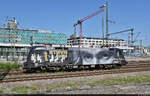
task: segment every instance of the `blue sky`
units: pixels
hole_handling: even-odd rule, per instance
[[[79,20],[93,13],[98,10],[99,10],[99,6],[103,5],[104,4],[106,0],[0,0],[0,27],[5,21],[5,19],[8,15],[10,19],[14,17],[16,18],[19,23],[19,28],[32,29],[47,30],[51,30],[57,33],[63,33],[67,34],[67,36],[71,35],[73,32],[73,24],[77,22],[77,20]],[[141,40],[143,40],[143,44],[147,46],[148,45],[150,45],[149,31],[150,19],[150,14],[149,10],[150,8],[149,3],[150,5],[150,0],[109,0],[109,20],[115,21],[117,23],[113,24],[109,24],[109,31],[110,33],[128,29],[133,28],[135,29],[134,34],[135,37],[138,32],[141,32],[140,36],[136,39]],[[83,36],[92,37],[102,37],[102,35],[101,28],[102,30],[101,21],[101,14],[98,14],[98,15],[83,22]],[[128,35],[128,31],[127,33],[124,33],[112,36],[111,38],[119,38],[127,40]],[[79,27],[77,27],[77,31],[79,31]],[[136,42],[137,45],[140,42]],[[76,33],[79,34],[79,32]]]

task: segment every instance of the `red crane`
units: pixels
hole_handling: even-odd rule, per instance
[[[92,14],[83,18],[84,19],[78,20],[76,24],[74,24],[74,33],[76,36],[76,27],[79,23],[80,25],[80,44],[81,46],[82,33],[82,22],[83,22],[88,19],[95,16],[100,13],[104,11],[104,9],[101,9]]]

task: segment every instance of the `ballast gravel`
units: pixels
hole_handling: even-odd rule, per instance
[[[66,83],[66,84],[70,82],[84,82],[91,81],[97,79],[109,78],[114,77],[122,77],[129,76],[144,75],[150,75],[150,71],[145,71],[147,72],[139,72],[129,73],[113,74],[109,74],[96,76],[78,77],[69,78],[55,79],[43,80],[27,81],[21,82],[17,82],[1,83],[0,86],[0,90],[4,90],[4,93],[7,94],[15,94],[17,93],[11,90],[14,88],[20,86],[36,86],[36,88],[38,88],[37,92],[28,92],[27,94],[35,93],[46,94],[142,94],[140,93],[149,94],[150,92],[150,82],[138,84],[126,84],[122,85],[104,86],[96,86],[92,88],[91,87],[87,85],[81,86],[77,86],[77,89],[73,89],[68,86],[63,87],[63,89],[59,89],[59,88],[50,92],[45,92],[46,88],[56,84],[61,84]]]
[[[105,86],[99,86],[92,88],[87,88],[81,89],[83,88],[76,90],[71,90],[59,92],[53,92],[50,94],[150,94],[150,83],[143,83],[139,84],[131,84],[121,85]]]
[[[139,57],[129,56],[125,56],[126,61],[150,61],[150,57]]]

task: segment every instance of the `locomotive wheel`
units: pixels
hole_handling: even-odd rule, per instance
[[[26,69],[23,69],[23,73],[26,73]]]
[[[33,71],[30,69],[24,69],[23,72],[26,73],[31,73]]]
[[[113,65],[107,64],[105,64],[104,67],[104,69],[109,70],[113,68]]]
[[[100,70],[103,69],[105,69],[105,66],[102,64],[99,65]]]
[[[40,72],[44,71],[40,68],[35,68],[37,69],[32,70],[32,72]]]
[[[47,68],[45,67],[41,67],[41,70],[45,72],[46,70],[47,72]]]
[[[121,65],[117,64],[117,68],[121,68]]]
[[[101,64],[97,65],[96,64],[95,68],[100,70],[105,68],[105,66]]]
[[[121,67],[121,65],[117,64],[112,65],[112,67],[116,69],[117,69]]]
[[[109,69],[109,65],[106,65],[105,63],[104,67],[105,71],[107,69]]]

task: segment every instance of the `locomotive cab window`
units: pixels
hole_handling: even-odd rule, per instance
[[[119,52],[120,58],[124,58],[124,56],[122,50],[118,50]]]

